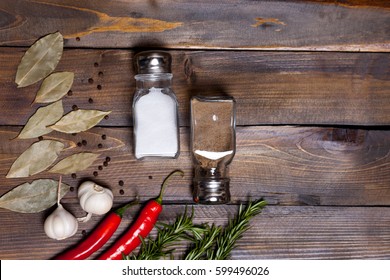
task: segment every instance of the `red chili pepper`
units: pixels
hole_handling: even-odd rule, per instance
[[[125,210],[131,206],[138,203],[138,201],[134,201],[120,208],[115,211],[110,212],[104,219],[87,238],[74,247],[55,257],[54,259],[59,260],[82,260],[87,258],[103,246],[110,238],[117,229],[120,223]]]
[[[136,248],[141,244],[141,239],[139,236],[146,238],[155,225],[162,210],[162,198],[165,188],[170,177],[175,174],[180,173],[182,177],[185,174],[181,171],[174,171],[165,179],[162,185],[159,197],[155,199],[148,202],[142,210],[140,214],[136,220],[128,230],[105,252],[97,259],[102,260],[121,260],[123,255],[128,255]]]

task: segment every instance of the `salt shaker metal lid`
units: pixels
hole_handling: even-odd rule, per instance
[[[172,59],[170,54],[166,52],[160,51],[144,51],[135,55],[134,61],[136,70],[137,70],[138,74],[152,74],[167,73],[171,73],[171,65]]]

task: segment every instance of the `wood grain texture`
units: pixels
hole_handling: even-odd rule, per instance
[[[179,117],[181,125],[189,126],[189,100],[192,95],[229,94],[237,99],[237,124],[242,125],[273,124],[336,125],[390,125],[390,55],[383,53],[324,53],[302,52],[196,51],[172,51],[174,80],[172,85],[179,99]],[[107,126],[132,126],[131,104],[135,86],[132,60],[135,52],[123,50],[66,49],[56,71],[70,71],[75,73],[75,80],[72,89],[72,95],[64,98],[65,113],[72,110],[73,105],[86,109],[112,110],[108,120],[104,120],[100,125]],[[39,83],[26,88],[17,88],[14,79],[18,63],[26,49],[20,48],[0,48],[0,111],[0,125],[23,125],[39,105],[30,106],[39,88]]]
[[[390,10],[387,1],[256,1],[232,0],[218,1],[169,1],[160,2],[150,1],[112,1],[108,4],[104,1],[91,2],[68,0],[3,0],[0,4],[0,45],[5,46],[24,46],[32,44],[36,38],[52,32],[59,31],[67,38],[66,47],[154,47],[177,48],[295,50],[356,51],[375,51],[388,52],[390,48]],[[42,17],[42,13],[50,16]]]
[[[237,243],[237,247],[233,251],[231,258],[244,260],[253,259],[390,259],[390,209],[386,207],[373,208],[369,207],[279,207],[267,206],[261,214],[252,220],[251,227]],[[80,224],[77,234],[68,239],[61,241],[50,240],[44,233],[43,226],[44,217],[51,211],[39,214],[17,214],[10,215],[4,210],[0,209],[0,222],[2,226],[0,233],[0,259],[49,259],[67,248],[76,244],[83,238],[83,230],[88,235],[102,218],[94,215],[92,220],[85,224]],[[194,222],[225,225],[229,217],[233,217],[237,211],[237,207],[233,205],[215,206],[199,206],[195,206]],[[118,230],[110,241],[99,251],[90,257],[94,258],[115,240],[130,224],[136,216],[140,207],[135,207],[127,212]],[[166,205],[159,219],[163,222],[172,222],[178,214],[184,213],[184,206],[172,205]],[[84,214],[78,205],[63,205],[78,217]],[[186,250],[186,244],[177,244],[175,258],[180,258]]]
[[[341,205],[390,206],[390,130],[349,130],[333,128],[278,127],[252,126],[254,127],[239,127],[237,133],[237,153],[230,167],[232,201],[236,203],[246,200],[250,197],[257,198],[265,198],[271,205],[315,205],[322,206]],[[80,133],[75,136],[53,132],[43,138],[59,140],[68,148],[60,156],[59,160],[71,154],[84,151],[99,153],[100,157],[90,168],[77,174],[75,179],[68,175],[64,177],[64,182],[76,188],[83,180],[90,179],[112,188],[116,202],[124,202],[138,195],[144,200],[157,196],[163,179],[173,170],[180,168],[185,172],[185,178],[173,179],[165,195],[165,202],[170,203],[192,203],[192,162],[189,147],[188,128],[181,128],[181,153],[178,159],[165,161],[157,160],[137,161],[133,152],[133,138],[131,128],[95,128],[87,132]],[[3,127],[0,132],[0,191],[3,193],[24,182],[40,178],[56,178],[55,175],[45,172],[29,178],[13,179],[4,179],[12,163],[34,140],[9,140],[18,134],[17,127]],[[71,193],[63,199],[69,203],[77,203],[76,193]],[[106,167],[104,164],[107,157],[111,158]],[[78,146],[84,139],[87,145]],[[120,180],[124,181],[124,186],[118,185]],[[99,172],[97,178],[93,175],[95,171]],[[101,139],[104,134],[106,139]]]

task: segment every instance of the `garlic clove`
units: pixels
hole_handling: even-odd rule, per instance
[[[72,236],[77,232],[78,228],[78,224],[77,220],[73,215],[63,208],[62,204],[58,204],[58,207],[49,215],[45,221],[44,226],[44,230],[47,236],[53,239],[58,240],[62,240]]]
[[[87,216],[78,219],[79,221],[84,222],[88,221],[91,217],[91,214],[102,215],[107,213],[112,208],[113,204],[113,194],[111,190],[107,188],[101,186],[91,181],[86,181],[79,186],[78,192],[78,196],[80,204],[83,210],[87,212]]]
[[[83,207],[86,212],[92,213],[98,215],[102,215],[108,212],[112,207],[113,203],[113,198],[112,193],[113,192],[109,191],[108,192],[100,193],[96,193],[90,196],[86,199],[84,203],[84,207]]]

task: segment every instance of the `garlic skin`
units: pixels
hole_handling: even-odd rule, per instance
[[[63,208],[63,206],[59,203],[57,208],[47,217],[44,223],[44,230],[47,236],[53,239],[58,240],[62,240],[72,236],[77,232],[78,228],[78,221],[73,215]]]
[[[78,219],[79,221],[84,222],[88,221],[91,218],[92,214],[101,215],[105,214],[110,211],[113,205],[113,194],[111,190],[107,188],[101,186],[91,181],[86,181],[79,186],[78,193],[79,202],[82,209],[88,213],[87,216]]]

